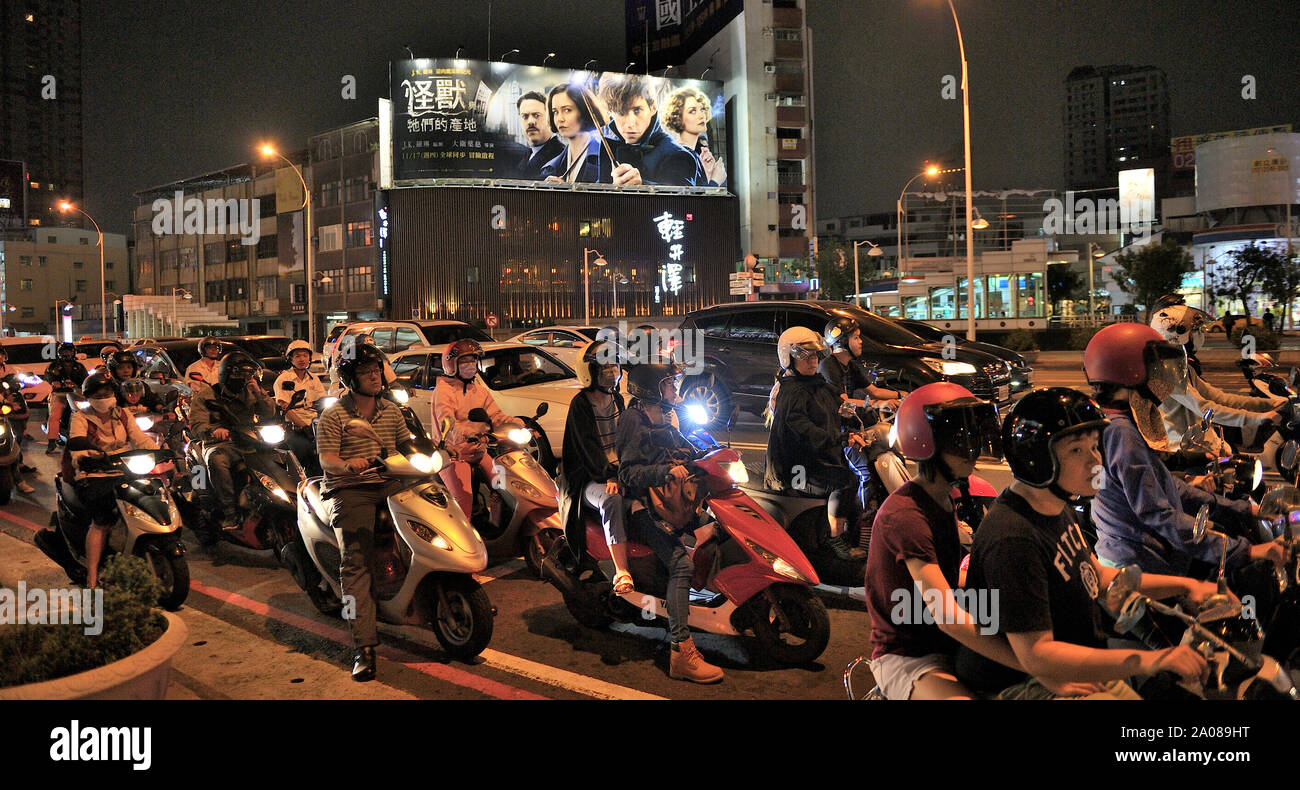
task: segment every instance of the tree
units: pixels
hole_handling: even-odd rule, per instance
[[[1229,310],[1233,301],[1240,301],[1247,317],[1251,314],[1249,299],[1270,274],[1269,269],[1275,267],[1284,267],[1286,263],[1286,256],[1255,246],[1253,242],[1245,247],[1229,251],[1226,255],[1227,260],[1216,266],[1213,276],[1216,292],[1229,298]]]
[[[1060,315],[1058,306],[1059,302],[1069,300],[1086,299],[1085,277],[1077,272],[1068,264],[1058,264],[1047,267],[1047,295],[1052,308],[1052,315]]]
[[[854,292],[853,271],[851,253],[843,242],[835,239],[819,239],[819,249],[814,264],[819,280],[820,298],[829,300],[844,301]]]
[[[1193,270],[1194,264],[1192,257],[1183,247],[1171,239],[1166,239],[1160,244],[1149,244],[1136,250],[1118,254],[1115,259],[1117,270],[1113,274],[1113,278],[1121,291],[1132,296],[1135,303],[1148,307],[1162,295],[1175,292],[1181,287],[1184,275]]]
[[[1283,306],[1284,314],[1281,318],[1291,318],[1291,305],[1300,294],[1300,257],[1289,257],[1282,249],[1257,248],[1252,244],[1245,248],[1227,253],[1237,267],[1252,266],[1258,270],[1258,279],[1264,293]],[[1276,326],[1281,329],[1281,319]],[[1288,322],[1294,327],[1293,320]]]

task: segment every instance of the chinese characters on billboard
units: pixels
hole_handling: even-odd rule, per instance
[[[727,187],[726,166],[720,152],[726,150],[725,106],[721,83],[606,72],[571,71],[513,64],[444,59],[395,61],[391,67],[394,181],[464,178],[560,183],[598,183],[622,186]]]

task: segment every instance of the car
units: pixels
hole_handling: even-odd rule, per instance
[[[542,348],[571,367],[576,369],[586,346],[597,339],[601,327],[589,326],[557,325],[530,330],[509,339],[509,342],[523,343]]]
[[[536,421],[546,441],[538,441],[539,461],[553,474],[557,458],[556,451],[562,450],[564,428],[570,403],[582,386],[573,370],[545,350],[524,343],[504,342],[483,342],[484,353],[478,378],[491,392],[499,407],[509,415],[532,419],[541,403],[546,403],[548,411]],[[414,409],[432,436],[439,428],[432,424],[432,392],[442,371],[442,355],[449,344],[412,347],[390,356],[390,363],[397,378],[396,386],[408,390]],[[533,372],[519,377],[521,355],[531,357]]]
[[[956,335],[919,320],[901,318],[892,318],[894,322],[926,341],[943,343],[946,336],[952,335],[960,346],[986,352],[1008,363],[1011,373],[1011,392],[1014,394],[1032,389],[1034,377],[1033,369],[1022,355],[1014,351],[992,344],[967,340],[964,335]]]
[[[162,390],[179,387],[184,395],[189,395],[191,387],[184,377],[185,370],[199,358],[198,337],[134,347],[127,350],[136,355],[138,366],[138,376],[146,380],[152,389],[160,394]],[[258,381],[264,389],[270,392],[278,372],[266,366],[260,356],[255,359],[262,368]],[[244,347],[225,337],[219,338],[222,356],[235,350],[248,351]]]
[[[1238,314],[1234,326],[1234,330],[1240,328],[1247,320],[1251,328],[1266,329],[1267,326],[1263,319],[1256,316],[1246,316]],[[1206,325],[1204,331],[1207,333],[1221,333],[1225,331],[1224,324],[1224,318],[1222,317]]]
[[[334,335],[337,326],[331,330],[333,341],[327,340],[328,353],[325,359],[325,370],[330,371],[336,363],[340,349],[350,337],[356,342],[362,342],[365,336],[373,338],[375,346],[388,355],[416,346],[437,346],[468,338],[484,343],[493,341],[488,334],[462,321],[446,320],[412,320],[408,321],[366,321],[347,324],[338,335]]]
[[[22,337],[0,337],[0,345],[6,350],[7,364],[17,375],[22,387],[21,392],[28,407],[47,404],[52,387],[41,377],[56,355],[57,342],[53,336],[26,336]]]
[[[943,344],[927,342],[888,320],[848,303],[817,300],[787,300],[721,304],[688,313],[681,326],[684,342],[696,331],[703,344],[683,342],[678,351],[696,358],[677,360],[698,371],[687,375],[679,390],[684,401],[702,404],[714,424],[724,422],[735,406],[762,415],[778,371],[777,338],[788,328],[801,325],[821,335],[831,318],[841,316],[855,319],[862,329],[864,358],[876,367],[882,385],[907,391],[935,381],[950,380],[969,389],[974,395],[1002,406],[1010,403],[1011,367],[1002,360],[978,350],[962,347],[947,349]]]
[[[167,336],[163,337],[149,337],[139,338],[125,342],[127,343],[126,347],[131,348],[142,345],[153,345],[158,343],[179,341],[186,340],[186,337],[174,336]]]

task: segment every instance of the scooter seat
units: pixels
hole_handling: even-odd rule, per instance
[[[590,510],[586,515],[587,540],[588,552],[598,559],[610,559],[608,547],[602,525],[598,514]],[[636,558],[653,556],[653,551],[645,544],[630,540],[625,544],[629,558]]]
[[[320,485],[324,478],[309,478],[302,488],[301,495],[306,501],[315,517],[323,523],[327,524],[331,522],[329,509],[320,494]]]

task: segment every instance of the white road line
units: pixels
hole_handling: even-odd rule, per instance
[[[486,648],[481,654],[487,666],[595,698],[617,700],[666,700],[667,698],[560,669]]]

